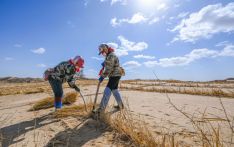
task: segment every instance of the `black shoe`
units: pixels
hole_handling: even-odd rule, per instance
[[[118,105],[115,105],[114,108],[119,110],[122,109],[124,109],[124,106],[122,104],[122,108]]]

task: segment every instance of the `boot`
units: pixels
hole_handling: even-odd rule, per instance
[[[111,94],[111,89],[107,87],[106,87],[104,91],[103,97],[100,104],[100,109],[105,110],[106,107],[110,98]]]
[[[119,89],[114,89],[116,90],[112,90],[112,92],[118,104],[118,106],[113,106],[118,109],[123,109],[124,107],[121,96],[118,90]]]
[[[61,109],[62,107],[62,97],[56,97],[55,100],[55,104],[54,105],[55,109]]]

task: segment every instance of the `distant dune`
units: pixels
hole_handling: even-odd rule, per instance
[[[13,83],[32,83],[39,82],[43,82],[43,79],[41,78],[34,78],[28,77],[24,78],[12,77],[2,77],[1,79],[0,77],[0,82]]]
[[[234,78],[228,78],[225,80],[230,81],[234,81]]]

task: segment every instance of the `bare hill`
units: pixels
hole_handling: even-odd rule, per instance
[[[43,82],[43,79],[41,78],[34,78],[28,77],[24,78],[12,77],[2,77],[1,79],[0,77],[0,82],[11,83],[30,83]]]

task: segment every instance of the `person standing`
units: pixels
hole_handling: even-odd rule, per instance
[[[114,107],[120,110],[124,108],[123,102],[120,94],[118,89],[118,85],[122,75],[124,75],[124,71],[122,67],[120,67],[119,60],[117,56],[115,55],[114,51],[115,50],[106,44],[101,44],[99,47],[99,55],[101,55],[105,56],[105,60],[102,64],[103,68],[100,72],[99,75],[100,75],[99,80],[100,84],[106,77],[109,77],[109,80],[106,87],[105,88],[103,96],[99,106],[99,111],[104,111],[107,106],[109,100],[112,93],[113,93],[114,97],[118,105]]]

